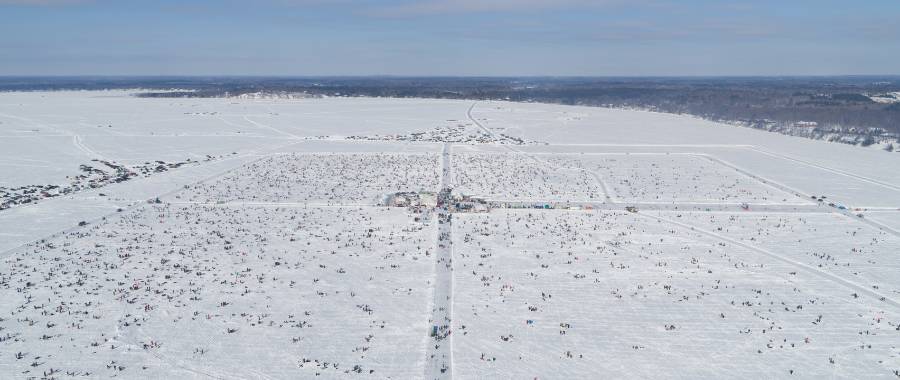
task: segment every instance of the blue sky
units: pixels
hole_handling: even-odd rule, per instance
[[[825,0],[742,1],[680,0],[384,0],[152,0],[0,0],[0,75],[547,75],[628,76],[655,75],[797,75],[900,74],[900,0],[847,1]]]

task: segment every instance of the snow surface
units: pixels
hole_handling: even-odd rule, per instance
[[[438,154],[405,154],[361,153],[328,154],[316,153],[277,155],[249,164],[214,181],[197,185],[193,190],[176,198],[196,202],[264,202],[349,203],[378,204],[386,194],[407,191],[438,192]]]
[[[689,230],[626,213],[515,210],[458,218],[455,225],[454,370],[461,378],[575,378],[597,373],[610,378],[786,378],[792,370],[801,377],[883,377],[898,364],[896,330],[897,309],[874,300],[848,297],[850,292],[842,285],[749,250]]]
[[[599,182],[588,173],[582,170],[569,170],[563,167],[546,165],[543,161],[521,154],[502,153],[498,154],[478,154],[465,153],[454,155],[453,188],[460,193],[492,200],[514,200],[518,201],[541,200],[570,202],[579,201],[601,201],[604,197]]]
[[[416,99],[331,98],[161,99],[131,97],[126,91],[0,93],[0,190],[39,185],[64,185],[83,172],[78,167],[104,160],[131,168],[190,159],[192,164],[0,210],[0,378],[579,378],[898,378],[900,363],[900,156],[891,154],[652,112],[535,104]],[[418,191],[438,192],[438,207],[398,208],[379,206],[390,193]],[[488,214],[452,211],[449,194],[483,197],[496,203]]]
[[[0,362],[0,372],[23,377],[35,362],[42,371],[53,369],[89,377],[113,376],[162,378],[204,376],[227,378],[335,376],[357,369],[377,377],[408,378],[421,375],[424,358],[421,348],[427,331],[424,315],[428,302],[433,228],[412,221],[404,210],[379,208],[320,208],[265,206],[223,207],[195,205],[149,205],[6,256],[2,280],[7,286],[0,311],[7,336]],[[22,352],[28,357],[16,361],[13,354]]]

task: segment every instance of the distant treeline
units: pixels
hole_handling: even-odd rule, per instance
[[[303,93],[315,96],[403,97],[519,101],[594,106],[638,108],[664,112],[690,114],[709,119],[736,122],[760,128],[783,130],[797,124],[814,128],[821,134],[837,132],[896,138],[900,133],[900,99],[895,103],[874,102],[871,97],[882,95],[889,100],[892,92],[900,92],[900,77],[849,76],[845,77],[763,77],[621,78],[573,78],[531,77],[527,78],[457,77],[101,77],[62,77],[48,78],[0,77],[0,90],[12,91],[82,89],[86,90],[136,88],[166,90],[139,94],[144,97],[217,97],[259,93]]]

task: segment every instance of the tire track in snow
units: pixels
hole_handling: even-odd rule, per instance
[[[808,199],[810,196],[797,189],[776,181],[761,177],[735,165],[714,156],[706,154],[698,154],[709,160],[730,168],[736,171],[759,181],[766,185],[792,194],[802,199]],[[833,208],[828,211],[846,216],[852,219],[863,223],[878,229],[894,236],[900,238],[900,231],[897,230],[885,224],[856,216],[849,208],[844,210],[836,209]],[[794,160],[788,157],[780,157],[789,160]],[[779,156],[773,154],[774,158]]]
[[[294,139],[302,140],[303,137],[287,132],[281,130],[266,124],[259,123],[250,119],[246,116],[243,116],[243,119],[248,122],[257,127],[270,130],[290,137]]]
[[[78,135],[73,135],[73,145],[80,151],[92,158],[104,160],[111,161],[101,154],[84,144],[82,136]]]
[[[782,154],[773,152],[754,146],[750,150],[766,155],[798,163],[808,166],[840,175],[856,179],[883,187],[895,191],[900,191],[900,186],[884,182],[871,178],[837,169],[792,157]]]
[[[870,297],[894,307],[895,311],[900,311],[900,302],[871,289],[834,274],[804,263],[796,261],[777,253],[763,248],[748,244],[712,231],[707,230],[699,227],[660,216],[656,216],[642,212],[637,212],[638,215],[665,223],[671,224],[697,232],[712,238],[727,242],[755,252],[760,253],[793,266],[800,268],[810,273],[851,289],[859,293]]]
[[[811,196],[799,190],[784,184],[767,178],[762,177],[731,163],[711,155],[703,153],[698,153],[697,156],[705,158],[712,162],[729,168],[741,174],[751,178],[769,187],[795,196],[809,204],[813,204],[813,202],[807,201]]]

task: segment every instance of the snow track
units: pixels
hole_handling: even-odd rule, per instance
[[[292,133],[286,132],[266,124],[261,123],[250,119],[247,115],[242,118],[249,123],[259,128],[272,131],[294,139],[302,140],[304,138]]]
[[[751,150],[767,155],[781,159],[802,164],[811,167],[823,170],[835,174],[864,181],[872,184],[877,185],[889,190],[900,191],[900,186],[888,183],[864,176],[838,169],[804,160],[799,159],[786,155],[769,151],[769,150],[758,147],[752,147]]]
[[[79,150],[83,152],[91,158],[94,159],[106,159],[104,156],[90,148],[84,144],[82,136],[78,135],[73,135],[73,145]]]
[[[435,270],[434,286],[430,324],[427,352],[425,379],[452,379],[452,347],[453,267],[452,226],[452,215],[447,208],[447,204],[439,200],[438,210],[436,214],[438,225],[438,235],[436,241]],[[451,144],[444,144],[442,153],[441,178],[441,194],[450,194],[449,185],[451,171]]]
[[[803,263],[788,258],[775,252],[745,243],[705,229],[659,216],[652,215],[642,211],[639,215],[662,222],[671,224],[715,238],[774,258],[816,275],[827,279],[857,292],[870,297],[879,302],[885,303],[893,307],[896,312],[900,312],[900,302],[869,288],[848,280],[844,278]]]

